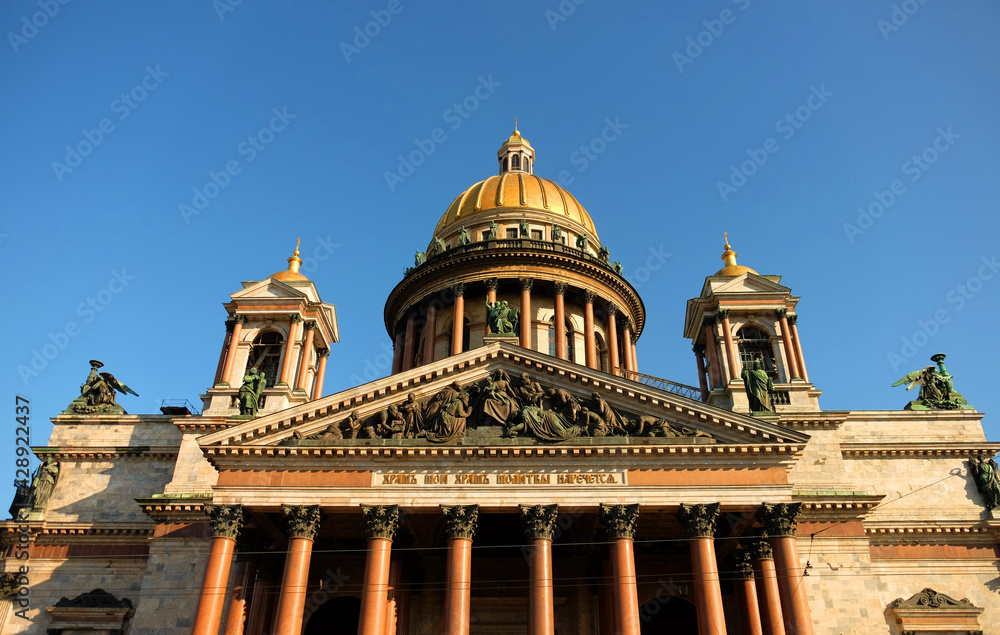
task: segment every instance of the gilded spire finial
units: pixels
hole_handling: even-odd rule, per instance
[[[286,260],[289,263],[288,270],[297,273],[299,272],[299,268],[303,261],[299,257],[301,240],[299,237],[297,240],[296,248],[292,256]]]
[[[725,252],[721,257],[724,261],[726,266],[737,266],[737,262],[736,259],[737,253],[733,251],[728,241],[728,232],[724,232],[725,248]]]

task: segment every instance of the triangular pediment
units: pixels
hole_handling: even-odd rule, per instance
[[[273,299],[277,298],[288,299],[309,299],[309,295],[303,290],[296,288],[281,281],[269,278],[263,281],[247,283],[244,289],[231,295],[233,301],[243,300],[264,299]]]
[[[686,446],[696,453],[720,446],[781,447],[794,452],[809,439],[808,435],[753,417],[719,408],[669,392],[504,343],[494,343],[440,361],[333,394],[314,401],[243,422],[199,438],[203,451],[214,454],[237,448],[252,450],[316,447],[400,447],[417,450],[446,446],[481,447],[521,444],[555,447],[635,444]],[[466,412],[479,410],[468,417],[470,429],[442,444],[423,438],[365,438],[363,433],[352,439],[351,427],[377,426],[391,406],[404,409],[408,402],[420,402],[419,412],[428,412],[427,404],[437,398],[453,399],[460,388],[470,394]],[[510,410],[523,418],[525,401],[518,402],[523,373],[547,393],[529,415],[558,430],[562,425],[579,427],[581,432],[564,440],[540,437],[535,426],[527,425],[513,438],[501,432],[515,424],[501,425],[497,409],[502,400],[486,403],[498,391],[488,392],[490,379],[507,377],[513,398]],[[336,426],[345,438],[336,438],[325,432]],[[599,422],[609,423],[617,418],[610,426],[601,437]],[[621,426],[628,427],[629,435],[621,435]],[[584,413],[583,408],[598,415],[597,419]],[[428,420],[421,422],[430,428],[434,422]],[[592,423],[583,433],[584,421]],[[558,412],[559,418],[543,413]],[[348,422],[352,412],[357,418]],[[566,401],[576,400],[576,407]]]
[[[734,278],[722,278],[710,277],[706,281],[703,297],[713,294],[744,293],[789,294],[791,289],[767,278],[753,273],[746,273]]]

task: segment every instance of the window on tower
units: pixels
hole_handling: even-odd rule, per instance
[[[506,238],[511,239],[518,239],[518,228],[506,228]]]
[[[775,380],[779,377],[774,359],[773,349],[767,332],[760,328],[753,326],[745,326],[737,332],[738,345],[741,364],[743,368],[752,368],[755,360],[762,360],[764,370]]]
[[[511,158],[511,170],[519,170],[521,167],[521,160],[520,155],[514,154]]]
[[[281,355],[283,338],[281,334],[275,331],[264,331],[255,338],[252,344],[247,368],[256,367],[265,376],[267,388],[273,387],[278,378],[279,366]]]

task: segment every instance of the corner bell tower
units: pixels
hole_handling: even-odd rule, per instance
[[[821,393],[810,383],[798,334],[796,306],[800,298],[791,295],[791,289],[780,284],[780,276],[761,275],[751,268],[737,264],[737,255],[730,245],[727,233],[722,258],[726,266],[706,278],[700,297],[688,300],[683,334],[693,342],[702,393],[709,404],[741,412],[750,412],[750,407],[741,376],[743,370],[758,360],[775,385],[771,398],[776,412],[806,412],[819,410],[818,399]]]
[[[202,397],[205,416],[234,416],[239,414],[237,395],[249,368],[255,368],[267,378],[259,414],[280,410],[322,397],[326,366],[331,345],[339,340],[335,306],[322,302],[314,283],[299,271],[302,263],[298,245],[288,261],[288,268],[273,274],[264,280],[243,282],[243,289],[231,295],[231,301],[223,305],[227,309],[226,331],[213,384]]]

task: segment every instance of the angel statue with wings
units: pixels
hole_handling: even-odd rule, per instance
[[[909,373],[891,385],[894,387],[906,384],[908,391],[916,387],[920,387],[918,398],[910,402],[904,409],[911,410],[973,409],[959,393],[953,389],[953,376],[949,374],[943,363],[946,356],[942,354],[935,354],[931,358],[938,366],[928,366],[920,370]]]

